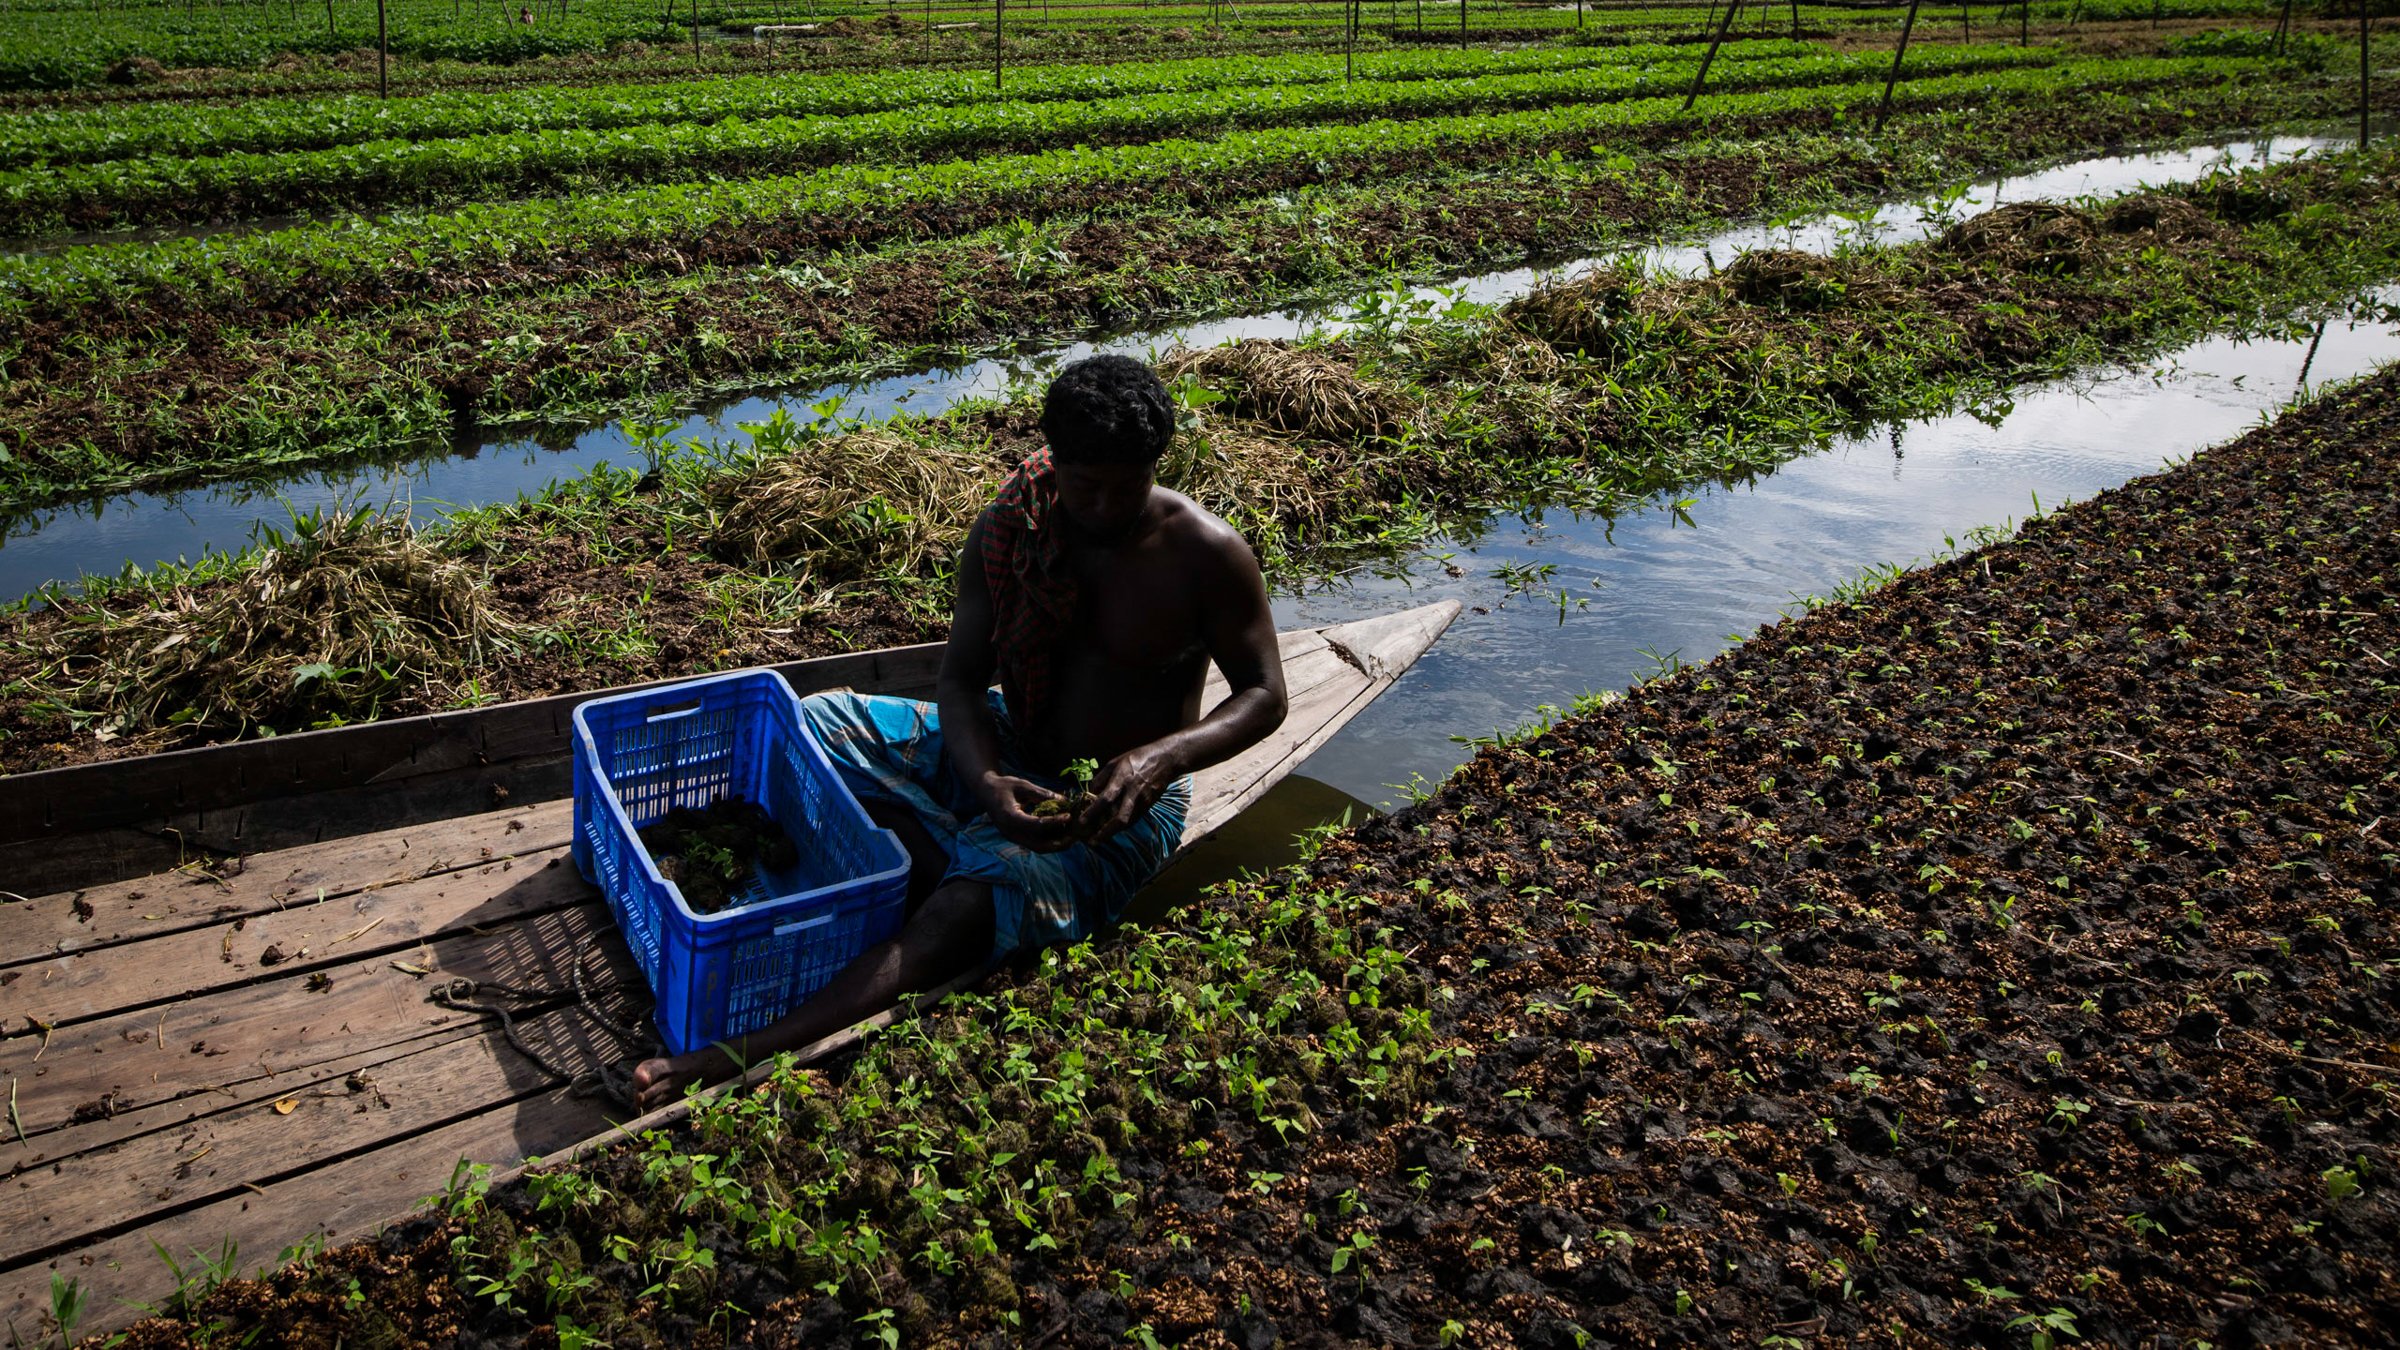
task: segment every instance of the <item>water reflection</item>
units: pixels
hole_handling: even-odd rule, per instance
[[[1405,678],[1306,763],[1311,776],[1365,801],[1387,805],[1413,776],[1436,782],[1469,754],[1456,738],[1482,736],[1588,692],[1626,687],[1669,661],[1700,662],[1776,618],[1802,596],[1826,594],[1873,565],[1930,558],[1977,526],[2001,524],[2089,497],[2252,428],[2298,391],[2304,363],[2315,387],[2353,378],[2400,357],[2400,334],[2385,325],[2328,324],[2319,341],[2203,341],[2146,367],[2100,380],[2039,387],[2021,394],[2006,414],[1988,422],[1964,414],[1918,421],[1840,442],[1748,483],[1689,492],[1613,520],[1501,519],[1477,539],[1437,547],[1388,574],[1276,601],[1278,626],[1332,622],[1447,597],[1471,607]],[[1530,591],[1511,591],[1509,578],[1536,577]]]

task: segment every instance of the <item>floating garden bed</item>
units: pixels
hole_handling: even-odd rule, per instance
[[[2030,522],[2012,539],[1773,626],[1715,660],[1487,748],[1428,800],[1331,840],[1301,872],[1232,890],[1158,930],[1058,952],[871,1042],[854,1062],[703,1103],[686,1123],[503,1187],[469,1174],[426,1219],[259,1282],[194,1289],[183,1318],[137,1326],[132,1346],[181,1346],[241,1336],[448,1337],[506,1344],[812,1344],[889,1334],[910,1344],[1746,1344],[2387,1343],[2400,1314],[2394,891],[2400,539],[2400,375],[2384,375],[2171,470]]]

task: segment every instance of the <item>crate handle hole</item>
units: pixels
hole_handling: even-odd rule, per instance
[[[700,700],[694,699],[679,703],[654,706],[646,711],[645,722],[654,723],[681,717],[699,711],[702,706]]]

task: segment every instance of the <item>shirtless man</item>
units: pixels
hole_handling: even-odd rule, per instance
[[[912,859],[908,915],[897,937],[867,951],[795,1013],[725,1045],[638,1065],[633,1080],[645,1111],[782,1051],[795,1050],[1012,952],[1085,937],[1114,922],[1134,893],[1167,862],[1182,834],[1192,773],[1251,747],[1282,723],[1287,697],[1264,582],[1255,556],[1234,530],[1184,496],[1156,485],[1155,465],[1173,437],[1173,404],[1156,375],[1138,361],[1110,355],[1074,363],[1048,389],[1041,424],[1049,447],[1029,457],[971,529],[957,568],[957,599],[934,704],[889,697],[826,693],[802,700],[812,730],[872,817],[897,833]],[[1061,771],[1077,758],[1100,764],[1080,811],[1037,814],[1067,786]],[[1210,662],[1227,677],[1230,695],[1203,718],[1199,699]]]

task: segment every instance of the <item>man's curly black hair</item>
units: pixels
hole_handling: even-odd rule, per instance
[[[1069,463],[1152,464],[1166,452],[1174,432],[1173,404],[1166,387],[1146,363],[1124,356],[1102,355],[1079,360],[1065,368],[1048,387],[1040,425],[1056,460]]]

